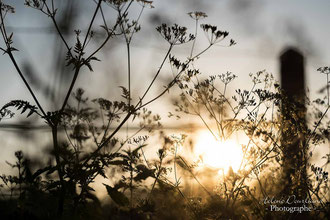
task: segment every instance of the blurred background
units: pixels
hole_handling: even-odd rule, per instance
[[[156,31],[156,27],[163,23],[184,25],[194,34],[194,21],[186,13],[196,11],[203,11],[209,16],[199,22],[215,25],[221,30],[229,31],[230,35],[237,43],[234,47],[216,46],[212,48],[196,61],[195,67],[201,70],[203,76],[232,72],[239,77],[231,85],[231,90],[238,88],[251,88],[249,74],[265,69],[279,80],[279,56],[286,47],[297,47],[305,57],[305,71],[306,85],[309,90],[311,99],[319,97],[319,92],[325,85],[324,76],[315,70],[319,67],[329,65],[330,55],[330,43],[329,14],[330,4],[329,0],[276,0],[224,0],[220,1],[208,0],[153,0],[153,9],[145,9],[140,21],[142,29],[134,37],[132,43],[132,81],[133,99],[137,100],[145,89],[157,70],[167,50],[167,44]],[[15,53],[20,66],[47,112],[60,108],[73,74],[71,68],[65,68],[65,47],[56,32],[50,19],[38,11],[27,7],[19,0],[9,2],[15,7],[16,13],[7,17],[8,32],[14,32],[14,45],[20,51]],[[127,86],[127,77],[126,50],[123,38],[118,37],[103,49],[98,57],[102,62],[94,63],[92,72],[86,69],[80,74],[76,86],[83,88],[90,99],[102,97],[114,100],[120,98],[121,92],[118,86]],[[2,121],[0,125],[0,144],[1,148],[0,163],[1,171],[7,170],[5,162],[14,160],[13,152],[20,149],[32,156],[43,152],[43,147],[51,143],[50,131],[43,121],[33,115],[28,119],[18,114],[12,119]],[[74,30],[80,29],[84,35],[96,4],[93,0],[55,1],[59,9],[59,25],[70,45],[74,46],[75,40]],[[14,68],[8,57],[5,55],[0,57],[1,74],[0,81],[0,107],[11,100],[18,99],[27,100],[34,103]],[[161,115],[164,127],[170,134],[179,128],[188,133],[187,123],[193,120],[186,118],[176,119],[166,117],[174,108],[170,102],[179,93],[174,90],[148,107],[153,111]],[[159,92],[172,76],[171,66],[168,62],[148,97],[152,97]],[[189,57],[191,44],[174,48],[176,56],[183,59]],[[201,51],[206,47],[208,42],[200,29],[195,51]],[[95,42],[90,42],[90,48],[99,44],[104,36],[100,27],[94,25],[93,29],[96,34]],[[132,7],[130,17],[135,19],[141,7],[137,4]],[[116,15],[111,7],[104,7],[104,13],[111,19]],[[320,147],[320,152],[328,151],[329,145]],[[313,159],[318,160],[318,153]],[[40,143],[36,144],[37,138]]]

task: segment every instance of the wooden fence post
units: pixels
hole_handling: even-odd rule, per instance
[[[307,179],[306,168],[307,162],[305,140],[305,135],[307,130],[306,121],[305,93],[304,58],[302,54],[297,49],[289,48],[282,53],[280,57],[281,85],[283,90],[284,98],[282,104],[282,121],[283,125],[282,134],[281,145],[283,156],[283,177],[285,182],[284,187],[283,194],[296,196],[296,199],[305,199],[307,194]]]

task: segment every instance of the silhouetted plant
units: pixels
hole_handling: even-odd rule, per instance
[[[310,171],[306,182],[310,199],[319,201],[310,217],[326,218],[326,214],[329,210],[328,192],[328,173],[324,170],[329,162],[329,154],[325,157],[327,161],[322,168],[307,163],[313,153],[314,147],[329,139],[330,122],[326,121],[329,108],[329,66],[318,69],[327,76],[326,98],[317,100],[313,103],[306,99],[308,105],[316,104],[314,111],[309,118],[316,120],[310,129],[305,127],[298,107],[304,103],[300,99],[285,109],[291,113],[288,117],[281,116],[284,104],[288,100],[273,76],[265,71],[250,74],[252,85],[251,90],[236,89],[234,94],[228,95],[228,87],[237,76],[229,72],[200,79],[201,72],[194,67],[194,61],[210,48],[227,40],[229,33],[209,24],[199,25],[207,38],[209,44],[203,49],[197,52],[195,47],[200,19],[207,17],[205,13],[196,11],[187,14],[195,21],[195,34],[190,34],[186,28],[177,24],[171,25],[163,24],[155,29],[168,44],[168,49],[153,77],[137,100],[132,97],[131,79],[132,71],[131,43],[136,33],[142,30],[139,21],[145,8],[153,8],[152,1],[142,0],[95,0],[96,6],[86,30],[74,30],[73,46],[63,33],[57,21],[59,10],[54,0],[25,0],[25,5],[46,15],[53,24],[66,49],[66,65],[72,68],[72,80],[60,108],[51,112],[45,111],[15,58],[14,34],[7,32],[6,20],[10,13],[15,13],[14,8],[0,1],[0,29],[4,45],[0,50],[9,57],[32,97],[35,105],[23,100],[14,100],[0,108],[0,120],[14,117],[13,108],[29,115],[36,114],[48,125],[52,132],[52,146],[49,159],[32,166],[30,160],[20,151],[15,153],[17,163],[8,165],[17,171],[17,175],[1,175],[1,209],[4,218],[25,219],[213,219],[269,218],[273,215],[261,201],[264,198],[278,195],[282,185],[283,154],[286,144],[295,141],[290,139],[284,143],[282,137],[285,132],[291,135],[301,134],[306,137],[300,146],[310,150],[305,162]],[[160,146],[156,158],[147,158],[144,152],[149,135],[155,135],[153,131],[161,128],[160,116],[145,108],[177,85],[182,92],[175,104],[177,113],[169,115],[180,117],[179,113],[188,114],[199,118],[217,141],[225,141],[238,132],[248,137],[248,143],[242,145],[243,159],[239,170],[235,173],[232,168],[222,177],[214,191],[210,190],[199,180],[198,163],[177,152],[185,145],[186,135],[176,136],[168,136],[161,132],[158,138]],[[93,65],[101,61],[98,57],[99,52],[114,38],[124,37],[127,53],[127,86],[119,86],[122,93],[120,100],[110,100],[106,98],[97,98],[90,101],[81,87],[75,90],[77,79],[84,67],[93,72]],[[159,76],[167,61],[172,65],[173,77],[161,92],[148,100],[146,98]],[[95,184],[101,176],[103,184],[112,202],[104,206],[95,194]],[[185,176],[190,176],[200,187],[207,196],[185,194]],[[188,43],[192,45],[185,60],[180,60],[173,54],[173,48]],[[100,28],[105,31],[104,38],[98,46],[89,44],[95,40],[95,26],[97,16],[101,17]],[[122,137],[118,134],[127,123],[138,123],[138,130],[130,136]],[[109,22],[103,10],[105,6],[109,6],[117,13],[114,22]],[[135,2],[142,7],[136,19],[131,19],[130,8]],[[232,46],[237,43],[231,39],[222,46]],[[144,130],[148,135],[140,135]],[[278,181],[270,183],[270,178]],[[281,212],[283,218],[287,216]]]
[[[329,83],[327,78],[327,95],[324,100],[318,99],[314,102],[320,106],[315,106],[305,97],[306,103],[299,99],[293,101],[287,98],[285,93],[281,89],[279,85],[269,73],[262,71],[250,75],[253,87],[249,90],[236,89],[232,96],[227,95],[229,83],[237,77],[233,73],[228,73],[211,76],[204,80],[200,79],[200,72],[195,70],[187,70],[176,83],[182,92],[179,99],[174,100],[176,114],[171,113],[170,117],[179,114],[177,118],[181,118],[180,113],[191,115],[199,118],[215,139],[220,142],[229,139],[236,133],[242,137],[244,133],[249,143],[242,145],[243,158],[240,168],[236,173],[231,169],[221,178],[216,191],[220,198],[218,206],[222,208],[216,217],[229,218],[238,218],[237,213],[243,218],[266,218],[274,213],[269,212],[268,204],[259,203],[265,198],[289,196],[280,194],[285,184],[283,156],[290,144],[295,143],[296,137],[305,136],[299,146],[302,151],[295,153],[309,152],[302,163],[307,166],[297,168],[302,174],[306,168],[311,168],[310,176],[303,179],[299,176],[295,177],[295,188],[305,184],[309,187],[303,191],[294,191],[290,194],[298,197],[300,193],[305,193],[302,198],[317,201],[317,204],[308,204],[314,212],[306,214],[312,218],[324,218],[329,210],[329,201],[325,193],[329,193],[328,180],[328,174],[322,168],[316,167],[308,162],[312,155],[315,147],[329,140],[329,122],[326,117],[329,107]],[[306,105],[310,109],[315,108],[315,112],[309,119],[313,129],[306,129],[301,106]],[[294,213],[276,213],[276,216],[286,218]],[[327,68],[320,68],[319,71],[326,73],[328,78],[329,72]],[[171,62],[176,68],[180,68],[179,61]],[[244,206],[253,211],[249,213],[244,211]],[[283,109],[289,113],[282,116]],[[204,217],[209,216],[203,210]],[[217,200],[211,199],[212,204]],[[329,160],[324,164],[326,168]],[[206,207],[207,203],[199,207]],[[322,190],[318,187],[322,184]],[[274,179],[279,180],[274,183]]]
[[[149,177],[154,177],[155,181],[150,192],[154,191],[155,183],[161,181],[164,171],[162,167],[163,153],[159,153],[161,162],[153,168],[149,168],[141,162],[139,150],[142,150],[142,145],[133,150],[120,150],[131,139],[129,138],[121,142],[114,136],[130,118],[141,118],[140,131],[144,129],[150,131],[159,126],[160,117],[152,114],[145,107],[165,94],[175,83],[184,70],[194,58],[189,59],[183,64],[183,68],[160,94],[148,101],[144,101],[146,96],[158,77],[174,46],[180,45],[195,39],[194,35],[187,33],[187,28],[177,25],[169,26],[164,24],[156,29],[169,44],[169,48],[160,66],[146,90],[133,106],[131,94],[131,66],[130,44],[135,33],[140,30],[139,19],[145,7],[153,8],[152,2],[143,0],[129,1],[96,1],[96,6],[84,36],[81,30],[75,30],[75,44],[71,46],[58,25],[57,18],[59,9],[54,1],[40,0],[26,0],[25,5],[41,12],[50,18],[67,51],[65,60],[68,66],[72,67],[73,77],[60,109],[52,112],[46,112],[43,108],[21,69],[15,58],[14,52],[18,51],[14,46],[13,33],[8,34],[5,21],[8,17],[8,13],[14,13],[15,9],[1,1],[1,23],[0,27],[4,45],[1,49],[11,60],[17,72],[32,96],[36,106],[22,100],[14,100],[2,107],[0,112],[1,119],[14,116],[13,112],[7,108],[13,107],[28,113],[27,117],[35,113],[41,117],[51,128],[53,139],[53,149],[51,153],[54,157],[55,164],[50,160],[49,165],[36,171],[33,176],[46,180],[40,191],[54,195],[58,199],[57,212],[57,217],[69,216],[70,209],[76,216],[79,208],[90,200],[97,202],[91,186],[96,177],[100,175],[107,179],[105,169],[110,166],[121,166],[123,173],[129,173],[129,177],[125,179],[131,194],[129,201],[131,210],[133,210],[133,193],[137,183]],[[92,61],[100,61],[95,55],[115,36],[124,36],[127,45],[128,81],[128,88],[122,87],[124,101],[111,101],[100,98],[92,101],[99,106],[101,113],[92,108],[88,107],[88,99],[83,97],[83,90],[79,88],[73,96],[77,102],[77,107],[73,107],[67,104],[82,68],[86,67],[93,72]],[[101,26],[106,32],[106,37],[99,47],[91,49],[89,42],[93,40],[94,34],[93,27],[98,14],[101,14],[103,24]],[[112,7],[117,13],[117,18],[115,24],[110,26],[102,9],[104,3]],[[18,158],[19,175],[18,179],[4,176],[2,180],[7,184],[17,184],[21,187],[22,182],[21,163],[22,157]],[[129,8],[135,2],[141,5],[141,12],[136,20],[130,20],[129,15]],[[126,205],[125,195],[115,191],[117,196],[122,195],[120,199],[112,197],[114,201]],[[228,32],[214,32],[216,39],[227,37]],[[62,141],[59,137],[59,132],[62,128],[67,137],[67,141]],[[115,188],[107,186],[108,193],[112,196]],[[102,117],[102,125],[97,121]],[[115,146],[120,147],[114,152]],[[56,170],[58,178],[54,175]],[[116,129],[111,129],[114,124]],[[119,160],[123,164],[117,164]]]

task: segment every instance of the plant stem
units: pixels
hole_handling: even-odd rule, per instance
[[[96,155],[114,136],[122,127],[130,117],[133,114],[145,106],[153,102],[162,96],[167,92],[169,88],[167,88],[164,90],[158,95],[152,99],[143,104],[142,103],[142,102],[144,98],[147,94],[158,76],[173,47],[172,43],[169,49],[166,54],[157,72],[152,81],[143,95],[142,98],[140,98],[139,102],[135,105],[134,109],[129,111],[125,117],[111,134],[110,134],[108,138],[106,138],[104,142],[99,145],[97,149],[88,156],[83,163],[82,166],[84,166],[88,163],[90,159]],[[169,86],[172,86],[176,81],[181,74],[182,74],[183,70],[181,70],[174,78],[169,84]],[[208,46],[208,47],[198,54],[198,56],[200,55],[209,49],[213,44],[212,44]],[[189,59],[186,63],[186,66],[192,61],[195,57],[193,59]],[[98,48],[93,54],[97,52],[100,48]],[[131,0],[130,5],[132,2]]]
[[[195,38],[194,38],[190,54],[190,57],[189,57],[191,60],[193,53],[193,52],[195,45],[197,37],[198,22],[198,19],[196,19],[195,22]]]
[[[35,102],[42,113],[42,114],[48,122],[51,122],[47,119],[46,114],[38,100],[32,89],[29,84],[25,78],[18,65],[11,51],[8,51],[9,56],[13,63],[16,69],[16,70],[20,76],[23,81],[25,85],[28,89]]]
[[[329,108],[330,105],[330,94],[328,93],[330,93],[329,89],[330,85],[329,78],[329,73],[325,74],[327,75],[326,90],[327,88],[327,100],[328,104],[327,102]]]
[[[131,101],[131,65],[130,48],[130,44],[128,40],[127,39],[127,44],[126,42],[127,48],[127,68],[128,68],[127,72],[128,76],[127,75],[128,79],[128,90],[129,94],[128,99],[128,106],[130,109]],[[129,123],[127,120],[126,131],[126,136],[128,139],[128,131],[129,127]]]
[[[133,206],[133,164],[132,166],[133,161],[131,161],[130,164],[130,212],[132,212]],[[133,155],[130,156],[133,157]],[[132,158],[131,158],[132,160],[134,159]],[[131,215],[130,217],[132,217]]]
[[[63,174],[60,162],[59,149],[57,137],[57,126],[53,124],[52,129],[53,144],[55,157],[56,162],[56,166],[60,181],[61,187],[61,189],[58,203],[58,207],[57,216],[61,218],[63,214],[64,205],[65,191],[65,184],[63,176]]]
[[[75,66],[75,72],[72,80],[68,91],[65,98],[62,106],[60,112],[63,112],[65,107],[67,104],[67,103],[72,91],[77,79],[78,75],[82,65],[81,63],[82,53],[80,53],[78,58],[79,64]],[[100,8],[102,0],[99,0],[98,4],[96,8],[90,23],[84,40],[82,48],[85,49],[86,43],[93,24],[96,17],[97,13]],[[70,53],[71,55],[70,49],[67,45],[68,50]],[[56,22],[53,23],[56,24]],[[62,38],[63,40],[65,39],[63,38]]]
[[[74,75],[69,88],[65,98],[64,100],[60,111],[63,112],[65,107],[66,107],[67,103],[72,91],[78,76],[80,69],[81,66],[80,65],[76,67],[75,70]]]
[[[29,91],[35,102],[42,113],[42,114],[48,122],[51,122],[47,120],[45,111],[43,109],[37,98],[29,84],[25,78],[16,61],[12,53],[10,43],[9,45],[8,38],[4,22],[4,18],[1,9],[0,11],[1,24],[0,26],[1,32],[5,43],[7,47],[7,52],[16,70],[23,81],[25,85]]]
[[[158,180],[160,176],[162,171],[162,167],[163,157],[161,157],[160,160],[158,168],[158,171],[154,182],[150,191],[149,195],[148,200],[150,200],[150,198],[155,187],[156,183]]]
[[[147,89],[144,93],[140,99],[140,100],[136,106],[139,106],[137,105],[142,104],[142,101],[147,94],[154,83],[160,72],[171,51],[173,47],[173,45],[171,44],[161,64],[153,79],[149,85]]]
[[[86,61],[90,60],[91,56],[92,57],[102,49],[106,44],[112,36],[114,33],[117,27],[121,21],[122,17],[120,16],[119,16],[116,23],[113,28],[110,34],[107,29],[108,35],[106,38],[99,47],[86,58]],[[133,0],[131,0],[124,12],[123,14],[125,14],[126,13],[133,2]]]
[[[90,35],[91,29],[97,14],[100,8],[102,1],[103,0],[99,0],[99,1],[96,8],[90,23],[83,43],[83,49],[85,49],[86,44],[88,37],[89,33]]]
[[[177,178],[176,164],[177,152],[178,145],[179,144],[175,143],[175,151],[173,164],[174,168],[175,181],[175,185],[178,186],[179,186],[179,182]]]
[[[54,25],[57,32],[61,39],[68,51],[71,56],[72,56],[71,49],[68,44],[59,28],[57,23],[55,19],[55,15],[52,13],[50,13],[50,11],[47,5],[46,3],[46,5],[47,9],[50,17]]]
[[[131,44],[127,43],[127,63],[128,67],[127,65],[128,71],[128,89],[129,95],[128,100],[128,104],[130,107],[131,99],[131,62],[130,49],[130,45]]]

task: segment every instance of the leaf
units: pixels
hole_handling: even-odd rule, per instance
[[[0,110],[0,117],[4,117],[5,112],[7,114],[9,113],[5,111],[9,111],[6,109],[10,107],[14,107],[18,110],[22,109],[21,114],[23,114],[26,110],[30,110],[27,116],[28,117],[32,115],[33,113],[37,113],[37,111],[35,110],[39,109],[35,106],[30,104],[29,102],[21,100],[13,100],[3,106]]]
[[[72,64],[74,64],[74,66],[77,62],[76,58],[70,58],[72,59],[68,59],[66,66],[68,66]]]
[[[77,41],[74,48],[74,52],[78,54],[79,54],[83,51],[83,47],[81,42],[78,36],[76,37]]]
[[[32,110],[30,110],[29,114],[28,112],[27,118],[33,114],[35,112]]]
[[[129,203],[129,199],[122,193],[118,191],[114,188],[106,184],[102,184],[106,187],[108,194],[115,203],[120,206],[127,206]]]
[[[147,179],[149,177],[153,177],[154,175],[154,174],[153,170],[147,168],[147,167],[143,165],[138,165],[137,168],[142,171],[138,173],[134,178],[135,181],[139,181]]]
[[[84,63],[88,68],[92,73],[93,71],[91,64],[88,62],[84,62]]]
[[[142,144],[142,145],[133,150],[132,153],[133,155],[137,155],[137,152],[144,147],[148,145],[144,144]]]
[[[129,98],[130,100],[130,93],[128,89],[127,89],[123,86],[119,86],[122,90],[122,97],[128,100]]]
[[[12,118],[14,115],[14,113],[7,109],[0,109],[0,121],[4,118],[8,116],[10,117],[8,118]]]
[[[23,108],[21,112],[22,115],[28,108],[26,105],[24,106],[23,107]]]
[[[8,41],[12,41],[13,34],[12,32],[8,38]]]

